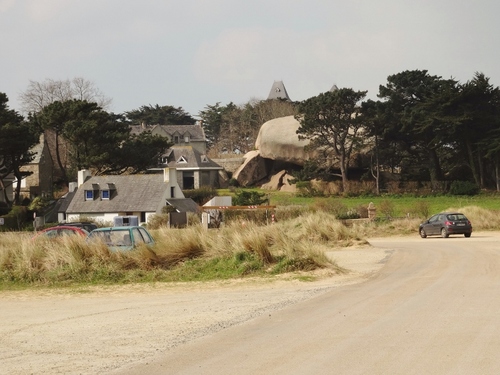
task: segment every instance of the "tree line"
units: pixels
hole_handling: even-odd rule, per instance
[[[253,149],[261,125],[272,118],[294,115],[300,124],[298,136],[310,140],[310,147],[316,149],[318,157],[307,165],[308,176],[320,175],[340,178],[347,191],[350,171],[360,154],[370,159],[368,171],[379,187],[384,172],[397,174],[402,181],[429,181],[436,187],[443,181],[471,181],[481,188],[500,188],[500,167],[499,160],[500,138],[500,92],[483,73],[476,73],[471,80],[464,83],[428,74],[428,70],[410,70],[389,76],[386,83],[379,87],[378,100],[365,100],[367,92],[344,88],[323,93],[300,102],[277,100],[252,100],[242,105],[218,103],[206,106],[198,115],[202,122],[211,156],[239,153],[243,154]],[[67,185],[78,169],[89,168],[98,174],[138,173],[156,164],[158,157],[171,145],[164,138],[152,136],[150,132],[132,133],[130,125],[180,124],[194,124],[197,120],[180,107],[148,105],[117,115],[106,110],[111,101],[98,90],[93,83],[81,78],[63,81],[47,80],[43,82],[30,81],[28,88],[20,97],[25,117],[8,107],[7,95],[0,92],[0,188],[6,176],[13,174],[19,182],[23,178],[20,168],[32,160],[31,148],[37,144],[42,133],[49,135],[53,141],[54,162],[60,173],[60,182]],[[15,201],[19,201],[20,183],[15,191]]]
[[[299,136],[310,139],[311,145],[322,152],[315,161],[320,170],[338,174],[342,179],[345,191],[348,187],[348,175],[353,156],[361,153],[370,156],[372,174],[379,187],[381,172],[397,174],[402,181],[430,181],[432,187],[438,190],[444,181],[468,181],[480,188],[500,188],[499,162],[500,140],[500,89],[492,85],[483,73],[476,73],[472,79],[463,84],[455,80],[429,74],[427,70],[411,70],[389,76],[386,84],[379,87],[378,100],[364,100],[367,91],[355,91],[351,89],[343,89],[318,95],[300,103],[297,118],[301,125],[298,131]]]

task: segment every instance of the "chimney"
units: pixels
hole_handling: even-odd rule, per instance
[[[91,174],[89,170],[83,169],[85,170],[79,170],[78,173],[78,187],[80,187],[87,179],[91,177]]]
[[[77,182],[71,182],[69,183],[68,192],[70,192],[70,193],[75,191],[76,190],[78,186],[77,187]]]
[[[173,184],[173,185],[177,184],[177,173],[176,168],[170,168],[166,167],[168,168],[164,168],[164,182]]]

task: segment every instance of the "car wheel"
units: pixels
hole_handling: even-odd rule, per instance
[[[471,237],[471,233],[464,233],[464,236],[468,238]]]
[[[449,236],[448,232],[447,232],[446,228],[442,228],[441,231],[441,236],[444,238],[448,238]]]
[[[422,227],[419,232],[419,233],[421,237],[422,238],[426,238],[427,236],[427,234],[426,234],[424,229]]]

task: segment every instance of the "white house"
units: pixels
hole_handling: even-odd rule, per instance
[[[163,174],[112,175],[102,176],[91,176],[88,170],[78,171],[78,187],[66,209],[66,221],[79,221],[87,219],[105,223],[113,222],[116,216],[138,216],[140,223],[147,223],[151,216],[162,212],[162,208],[167,205],[175,206],[176,202],[183,202],[185,207],[186,200],[177,182],[176,169],[165,168]]]

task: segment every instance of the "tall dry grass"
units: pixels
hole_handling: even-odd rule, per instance
[[[0,245],[0,280],[4,283],[16,283],[54,285],[61,285],[74,283],[111,282],[123,282],[147,280],[170,280],[169,272],[181,269],[191,261],[197,261],[199,266],[219,258],[220,274],[226,273],[226,277],[235,277],[255,273],[266,274],[324,267],[335,267],[324,254],[324,250],[333,246],[344,246],[350,242],[359,240],[359,236],[351,229],[344,227],[330,214],[319,212],[265,226],[258,225],[250,222],[243,225],[235,222],[220,229],[204,230],[200,225],[181,229],[173,229],[163,228],[153,231],[156,242],[152,248],[143,246],[133,251],[123,252],[112,252],[104,244],[88,243],[80,236],[68,236],[56,240],[21,238],[15,233],[2,234]],[[237,263],[252,263],[247,267],[239,267]],[[182,276],[189,279],[189,275]]]
[[[64,237],[57,240],[32,240],[29,236],[16,233],[0,233],[0,288],[15,285],[72,285],[76,283],[111,283],[165,280],[184,280],[238,277],[255,274],[271,274],[328,267],[339,270],[324,254],[333,247],[342,247],[366,243],[366,238],[396,234],[418,235],[418,225],[422,219],[402,219],[379,222],[356,222],[348,227],[335,218],[335,214],[319,210],[304,210],[297,217],[295,211],[288,220],[281,220],[271,225],[260,225],[250,222],[234,222],[219,229],[204,230],[199,224],[183,229],[171,229],[163,227],[152,232],[156,242],[152,248],[143,246],[133,251],[123,252],[112,252],[103,244],[88,243],[79,236]],[[495,212],[473,206],[459,209],[473,222],[474,231],[500,229],[500,218]]]

